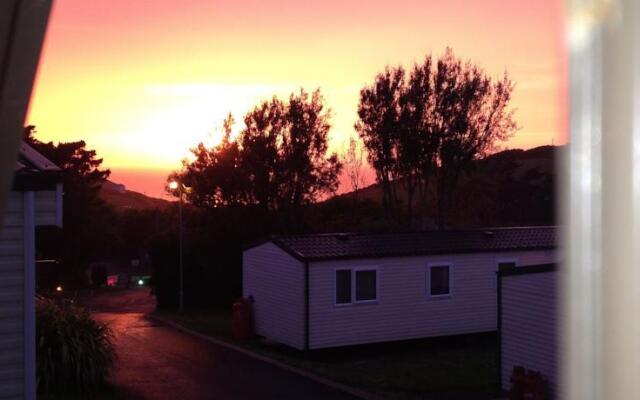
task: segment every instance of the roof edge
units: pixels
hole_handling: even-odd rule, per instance
[[[489,253],[502,253],[520,251],[530,251],[553,250],[557,249],[558,244],[548,245],[512,247],[511,248],[477,249],[471,248],[457,251],[445,250],[427,251],[429,250],[412,252],[404,254],[398,253],[394,253],[379,255],[374,254],[366,255],[361,254],[357,255],[313,256],[306,256],[285,243],[282,239],[293,236],[296,237],[332,237],[344,235],[349,235],[372,236],[386,234],[403,234],[407,235],[425,233],[436,233],[441,231],[435,230],[425,231],[387,232],[386,233],[378,232],[330,233],[280,234],[267,236],[243,246],[242,251],[246,251],[264,244],[270,242],[274,244],[288,254],[301,261],[314,262],[337,260],[370,259],[380,259],[398,257],[414,257],[434,255]],[[478,228],[462,230],[447,230],[441,232],[477,232],[518,230],[535,229],[558,229],[558,225],[542,225],[538,226],[527,226],[492,228]]]
[[[272,243],[289,255],[302,262],[309,261],[309,259],[298,252],[291,249],[285,245],[278,239],[277,235],[272,235],[267,237],[262,238],[248,244],[242,247],[242,252],[247,251],[268,243]]]
[[[534,251],[555,250],[558,246],[537,246],[535,247],[523,247],[503,249],[492,249],[488,250],[484,249],[473,249],[461,251],[430,251],[402,254],[375,255],[365,256],[338,256],[316,257],[304,257],[304,260],[312,262],[317,262],[339,260],[372,259],[398,258],[411,257],[417,257],[435,255],[441,256],[442,255],[471,254],[498,253],[504,253],[522,251]]]
[[[502,277],[505,276],[509,276],[529,274],[537,273],[552,272],[557,271],[557,263],[548,263],[546,264],[539,264],[523,266],[519,266],[507,267],[497,272],[498,276]]]
[[[47,158],[33,147],[23,140],[20,144],[20,155],[24,157],[31,163],[40,171],[60,171],[61,169],[54,163]]]
[[[290,236],[303,237],[327,237],[339,235],[363,235],[363,236],[387,234],[418,234],[428,232],[444,232],[449,233],[456,232],[474,232],[497,231],[523,230],[530,229],[557,229],[561,227],[558,225],[529,225],[527,226],[517,226],[495,227],[484,227],[461,229],[449,229],[439,230],[435,229],[427,230],[410,230],[370,232],[366,231],[335,232],[311,233],[276,234],[268,236],[271,238],[277,238]]]
[[[46,171],[23,171],[15,173],[12,184],[12,190],[17,191],[37,191],[54,190],[56,189],[56,185],[62,183],[62,176],[61,171],[51,170]]]

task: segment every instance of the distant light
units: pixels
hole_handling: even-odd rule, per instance
[[[59,285],[54,289],[58,292],[62,292],[63,291],[63,287],[60,285]]]
[[[143,284],[144,286],[144,281],[141,279],[138,280],[138,285],[142,286]]]
[[[177,189],[178,187],[178,182],[176,181],[171,181],[169,184],[169,188],[173,190]]]

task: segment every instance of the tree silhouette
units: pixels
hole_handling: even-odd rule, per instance
[[[327,157],[330,110],[325,110],[324,101],[319,89],[310,94],[301,89],[297,95],[290,95],[286,116],[287,127],[284,131],[280,151],[282,163],[281,167],[282,175],[282,191],[279,197],[281,209],[297,211],[304,205],[315,201],[322,195],[336,192],[338,185],[338,179],[342,166],[335,152]]]
[[[336,154],[327,155],[330,112],[324,108],[324,101],[318,89],[310,95],[302,89],[298,94],[292,94],[287,104],[275,97],[258,105],[244,116],[245,128],[241,131],[237,140],[231,140],[230,133],[233,120],[230,115],[225,122],[225,134],[221,144],[209,149],[202,142],[192,151],[196,159],[184,163],[183,170],[169,175],[169,180],[177,179],[190,188],[187,199],[195,205],[208,208],[221,206],[246,205],[257,206],[266,211],[278,210],[287,213],[297,213],[304,206],[317,200],[323,194],[334,192],[337,188],[341,165]]]
[[[63,225],[60,255],[66,272],[75,284],[83,284],[86,277],[84,271],[88,262],[112,255],[114,249],[118,244],[116,215],[112,208],[99,197],[99,190],[111,171],[99,169],[103,160],[98,158],[95,150],[87,150],[84,141],[54,144],[53,142],[44,143],[36,139],[36,126],[29,126],[24,129],[24,140],[51,161],[61,168],[64,193],[63,204]]]
[[[505,71],[503,78],[494,82],[484,71],[469,62],[464,63],[454,55],[453,51],[448,48],[445,53],[438,61],[434,76],[434,107],[429,125],[437,144],[437,159],[438,167],[435,171],[437,184],[438,210],[437,221],[441,229],[445,226],[448,208],[452,202],[455,189],[461,172],[470,172],[473,167],[473,161],[494,150],[497,142],[505,140],[517,130],[517,125],[513,119],[514,111],[507,108],[513,89],[513,85]]]
[[[242,151],[241,167],[249,180],[249,191],[252,202],[258,205],[263,211],[275,210],[278,203],[279,188],[282,177],[280,154],[280,148],[285,129],[287,129],[286,114],[286,107],[284,103],[274,96],[270,101],[265,101],[248,112],[244,117],[245,127],[240,136],[239,140]]]
[[[448,48],[435,64],[431,55],[427,56],[422,64],[415,64],[408,76],[402,67],[386,68],[385,72],[377,75],[372,86],[361,89],[358,111],[359,118],[355,126],[368,151],[370,163],[377,172],[377,177],[383,188],[383,203],[389,213],[396,199],[392,180],[399,180],[405,188],[407,196],[407,214],[411,222],[413,214],[413,201],[415,192],[419,189],[421,202],[426,207],[430,181],[434,177],[437,202],[437,223],[442,230],[446,224],[448,207],[453,201],[454,192],[461,173],[471,171],[475,160],[494,150],[497,142],[505,140],[518,129],[513,119],[513,110],[507,109],[514,86],[506,73],[501,79],[493,81],[483,70],[469,62],[464,63]]]
[[[414,199],[415,192],[419,189],[421,202],[426,206],[430,177],[434,170],[437,135],[433,135],[429,122],[430,114],[433,110],[432,106],[433,102],[431,98],[433,91],[431,64],[431,59],[427,57],[422,65],[415,64],[409,75],[406,85],[402,91],[400,99],[400,121],[398,129],[398,149],[397,154],[399,175],[407,193],[407,215],[410,225],[413,219]]]
[[[368,151],[368,160],[376,172],[376,179],[382,185],[383,197],[383,206],[387,219],[391,218],[397,202],[395,190],[391,183],[398,175],[397,161],[398,139],[401,111],[400,101],[405,85],[405,72],[402,66],[394,69],[386,68],[384,72],[377,75],[372,85],[362,89],[360,93],[360,101],[358,107],[359,120],[355,123],[355,128]]]
[[[168,181],[176,180],[189,189],[184,191],[187,200],[198,207],[214,207],[243,205],[248,203],[247,183],[245,175],[240,168],[240,148],[238,143],[231,139],[231,133],[234,122],[233,116],[229,114],[223,123],[223,135],[221,143],[211,148],[207,148],[201,141],[196,147],[190,150],[194,156],[194,161],[183,161],[183,170],[179,173],[174,173],[169,176]],[[180,189],[168,189],[172,194],[177,195]]]
[[[342,162],[344,171],[349,181],[350,186],[356,201],[358,200],[358,190],[362,188],[365,184],[364,173],[364,168],[365,154],[364,150],[352,136],[349,140],[347,149],[342,153]]]

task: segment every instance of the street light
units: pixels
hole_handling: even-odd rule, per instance
[[[183,314],[184,308],[183,267],[183,237],[182,214],[182,199],[183,185],[175,180],[169,183],[169,187],[172,191],[178,189],[179,197],[179,211],[178,215],[179,233],[179,312]]]

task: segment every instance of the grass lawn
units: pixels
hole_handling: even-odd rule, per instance
[[[287,347],[262,342],[240,343],[231,338],[231,315],[229,310],[208,310],[204,311],[190,311],[181,315],[174,312],[161,312],[157,315],[170,319],[196,331],[239,345],[291,365],[302,368],[342,383],[363,389],[390,399],[476,400],[497,398],[497,338],[495,334],[483,334],[419,340],[313,351],[305,353]]]

